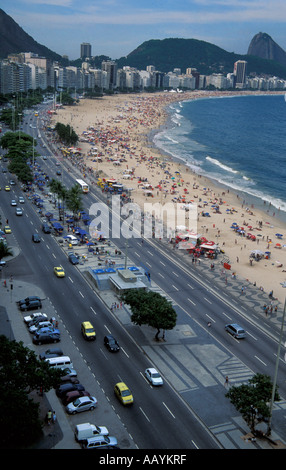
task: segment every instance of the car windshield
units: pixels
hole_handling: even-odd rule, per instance
[[[126,390],[121,391],[121,395],[124,396],[129,396],[131,394],[129,390],[128,389]]]
[[[94,333],[94,329],[92,328],[86,328],[86,333]]]
[[[153,372],[155,373],[151,373],[151,376],[154,378],[160,378],[160,374],[157,372]]]

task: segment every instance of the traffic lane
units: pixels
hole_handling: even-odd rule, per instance
[[[138,354],[137,345],[135,351],[129,351],[133,344],[129,342],[129,348],[125,344],[124,349],[127,351],[124,358],[120,351],[121,356],[116,355],[116,357],[104,355],[110,360],[112,358],[112,364],[109,368],[108,378],[105,381],[106,371],[106,365],[99,361],[94,351],[97,346],[99,337],[104,337],[105,329],[101,332],[101,322],[96,323],[97,337],[96,344],[90,348],[86,344],[82,345],[82,339],[79,338],[80,318],[77,312],[82,312],[83,303],[79,302],[77,294],[72,300],[72,307],[64,300],[64,308],[59,308],[59,315],[63,318],[63,313],[68,311],[68,327],[71,335],[76,343],[80,342],[79,348],[83,351],[85,359],[93,371],[96,377],[101,377],[100,382],[105,390],[112,390],[116,381],[124,380],[124,377],[128,377],[128,385],[136,391],[135,394],[140,396],[142,384],[140,383],[138,371],[143,371],[149,365],[143,356],[144,362],[134,368],[134,363]],[[150,403],[153,401],[146,397],[145,391],[139,400],[142,404],[139,414],[137,418],[141,417],[140,423],[134,423],[133,417],[128,414],[120,407],[122,418],[128,429],[134,430],[132,433],[134,436],[141,433],[144,426],[145,420],[144,409],[150,408]],[[61,295],[57,297],[57,304],[61,299],[65,299],[67,295],[63,284],[61,290]],[[146,437],[148,437],[148,424],[146,427],[146,434],[143,445],[148,446],[152,445],[152,442],[146,442]],[[153,416],[158,405],[154,407],[152,403],[150,415]],[[85,296],[85,311],[88,312],[88,296]],[[167,398],[164,400],[174,402],[174,398]],[[110,380],[110,376],[113,369],[114,379]],[[182,448],[183,442],[181,441],[177,447]],[[83,319],[89,319],[87,313]],[[102,321],[103,316],[101,311],[100,317]],[[174,439],[171,432],[170,439]],[[90,301],[94,301],[94,295]],[[65,279],[61,279],[58,281],[65,281]],[[183,415],[187,414],[185,409]],[[179,424],[180,430],[183,426]],[[165,424],[162,428],[163,433]],[[69,294],[69,302],[71,297]]]
[[[229,307],[223,311],[220,306],[211,305],[205,319],[210,321],[211,326],[208,328],[206,323],[204,328],[209,329],[209,333],[225,348],[238,358],[254,373],[258,372],[264,374],[273,375],[275,367],[277,348],[277,341],[273,340],[271,336],[268,335],[267,330],[261,330],[247,318],[247,314],[242,318],[240,314],[235,310]],[[237,339],[225,331],[225,325],[229,323],[238,323],[246,332],[246,339]],[[280,389],[285,393],[285,382],[283,378],[283,370],[285,374],[285,360],[281,359],[281,363],[280,367],[281,373],[281,380],[279,384]],[[285,345],[282,345],[282,353],[281,357],[285,357]]]
[[[152,387],[143,375],[146,367],[150,366],[150,362],[147,360],[144,365],[136,359],[137,355],[133,354],[128,348],[128,359],[122,358],[121,353],[115,354],[103,352],[103,362],[108,365],[103,364],[103,369],[107,367],[113,379],[111,384],[108,377],[106,381],[103,375],[101,379],[101,384],[108,396],[110,402],[129,430],[134,428],[134,421],[140,423],[138,431],[136,434],[136,443],[141,447],[146,447],[146,437],[140,439],[142,434],[153,438],[148,444],[149,448],[210,448],[214,447],[213,438],[209,438],[209,443],[206,445],[206,433],[197,420],[192,415],[182,400],[174,392],[166,380],[162,387]],[[134,404],[129,407],[123,407],[114,396],[113,390],[114,384],[118,381],[125,381],[132,391],[134,398]]]

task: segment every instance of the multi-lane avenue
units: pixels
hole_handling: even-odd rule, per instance
[[[21,252],[14,264],[14,276],[36,285],[45,292],[95,376],[121,418],[139,448],[160,449],[196,449],[219,448],[221,444],[210,430],[216,426],[239,415],[224,397],[224,375],[231,375],[238,385],[258,372],[273,376],[276,359],[278,331],[264,328],[237,298],[210,283],[201,270],[190,269],[189,265],[179,260],[157,240],[145,240],[143,244],[140,238],[128,239],[128,258],[136,265],[148,267],[153,281],[173,303],[177,313],[176,341],[170,341],[174,336],[166,331],[166,342],[159,347],[134,331],[132,324],[118,319],[88,283],[82,272],[68,262],[66,255],[54,236],[44,236],[40,231],[41,222],[35,206],[26,201],[23,217],[15,217],[15,208],[10,205],[11,199],[22,194],[18,184],[8,192],[1,191],[1,209],[8,219]],[[82,341],[78,324],[85,319],[96,325],[97,337],[102,339],[107,332],[114,334],[123,348],[119,355],[106,354],[102,347],[102,342],[96,341],[92,346]],[[120,380],[127,382],[133,393],[135,402],[132,408],[124,409],[116,400],[113,393],[113,385]],[[158,365],[166,380],[164,386],[158,389],[148,385],[142,373],[150,364],[150,360]],[[225,323],[241,323],[248,334],[246,340],[239,342],[225,332]],[[284,351],[283,346],[278,375],[279,392],[282,398],[286,395]],[[42,168],[52,177],[56,177],[55,158],[50,156],[47,160],[40,159]],[[62,165],[62,181],[68,187],[74,184],[75,176]],[[86,211],[100,197],[98,193],[92,191],[83,198]],[[66,277],[60,280],[52,274],[55,265],[62,265],[66,272]],[[41,246],[31,243],[31,234],[36,232],[42,236]],[[113,239],[118,249],[125,250],[126,239]],[[278,434],[283,438],[283,426],[279,418],[275,422]],[[1,186],[8,182],[12,175],[1,173]],[[28,125],[34,121],[31,114],[31,120],[24,131],[38,131]],[[48,148],[43,148],[41,152],[49,153]]]

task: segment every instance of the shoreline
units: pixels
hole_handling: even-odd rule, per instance
[[[221,189],[221,191],[228,191],[238,194],[241,200],[245,200],[245,204],[256,208],[264,213],[266,217],[271,218],[274,216],[269,213],[270,211],[275,214],[275,218],[279,220],[284,224],[286,224],[286,211],[277,207],[267,200],[255,194],[246,191],[223,183],[223,182],[203,173],[196,172],[187,161],[168,152],[168,151],[157,146],[154,140],[157,135],[163,132],[167,132],[169,127],[170,128],[174,127],[171,116],[171,111],[168,111],[169,115],[166,121],[165,125],[163,125],[158,129],[153,129],[149,134],[150,138],[149,140],[152,146],[164,156],[168,156],[173,161],[185,166],[196,175],[201,175],[211,182],[212,184]],[[204,99],[226,98],[229,97],[233,98],[237,97],[238,98],[242,96],[259,96],[280,95],[285,93],[283,92],[271,92],[267,93],[263,92],[260,93],[256,92],[248,92],[242,94],[239,92],[232,95],[227,92],[227,95],[203,97],[201,98],[194,98],[195,100]],[[180,100],[177,101],[186,101],[184,102],[192,101],[192,99]]]
[[[75,132],[82,137],[87,129],[91,137],[89,142],[80,142],[82,156],[78,159],[72,157],[72,161],[82,173],[83,177],[92,182],[96,179],[94,175],[97,171],[101,171],[100,178],[113,178],[132,190],[132,200],[143,207],[145,202],[159,202],[197,203],[198,215],[197,225],[198,231],[204,237],[217,243],[230,261],[231,270],[228,274],[234,273],[267,292],[273,290],[274,296],[284,304],[285,292],[281,284],[286,281],[283,266],[286,266],[286,248],[276,248],[277,240],[274,233],[285,233],[286,224],[277,217],[271,216],[251,203],[248,208],[243,202],[243,198],[234,191],[205,176],[195,173],[182,161],[176,161],[174,157],[156,147],[153,140],[155,135],[168,126],[168,106],[174,102],[218,96],[230,96],[231,92],[207,92],[162,93],[152,95],[144,93],[133,95],[115,95],[97,100],[82,100],[75,108],[59,110],[52,119],[53,123],[60,122],[67,124],[71,122]],[[234,232],[231,228],[233,222],[246,226],[246,230],[255,235],[255,242]],[[258,249],[263,252],[271,251],[271,257],[250,264],[250,252]],[[152,188],[152,197],[147,197],[140,179],[148,181]],[[95,159],[95,154],[90,153],[92,146],[97,146],[96,155],[101,157],[101,162]],[[218,212],[213,212],[212,201],[220,208]],[[130,178],[124,179],[123,175],[127,171],[132,172]],[[221,270],[220,259],[215,261],[217,268]],[[208,211],[209,217],[202,215]]]

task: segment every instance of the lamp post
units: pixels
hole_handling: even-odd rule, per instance
[[[20,117],[23,115],[20,113],[18,113],[18,117],[19,119],[18,119],[19,133],[19,139],[20,141]]]
[[[278,347],[276,362],[274,377],[273,383],[272,394],[270,404],[270,415],[268,425],[267,435],[271,435],[271,429],[272,413],[275,395],[276,386],[277,382],[278,369],[280,357],[280,353],[282,340],[284,325],[285,318],[286,304],[286,300],[285,298],[283,313],[279,340]]]

